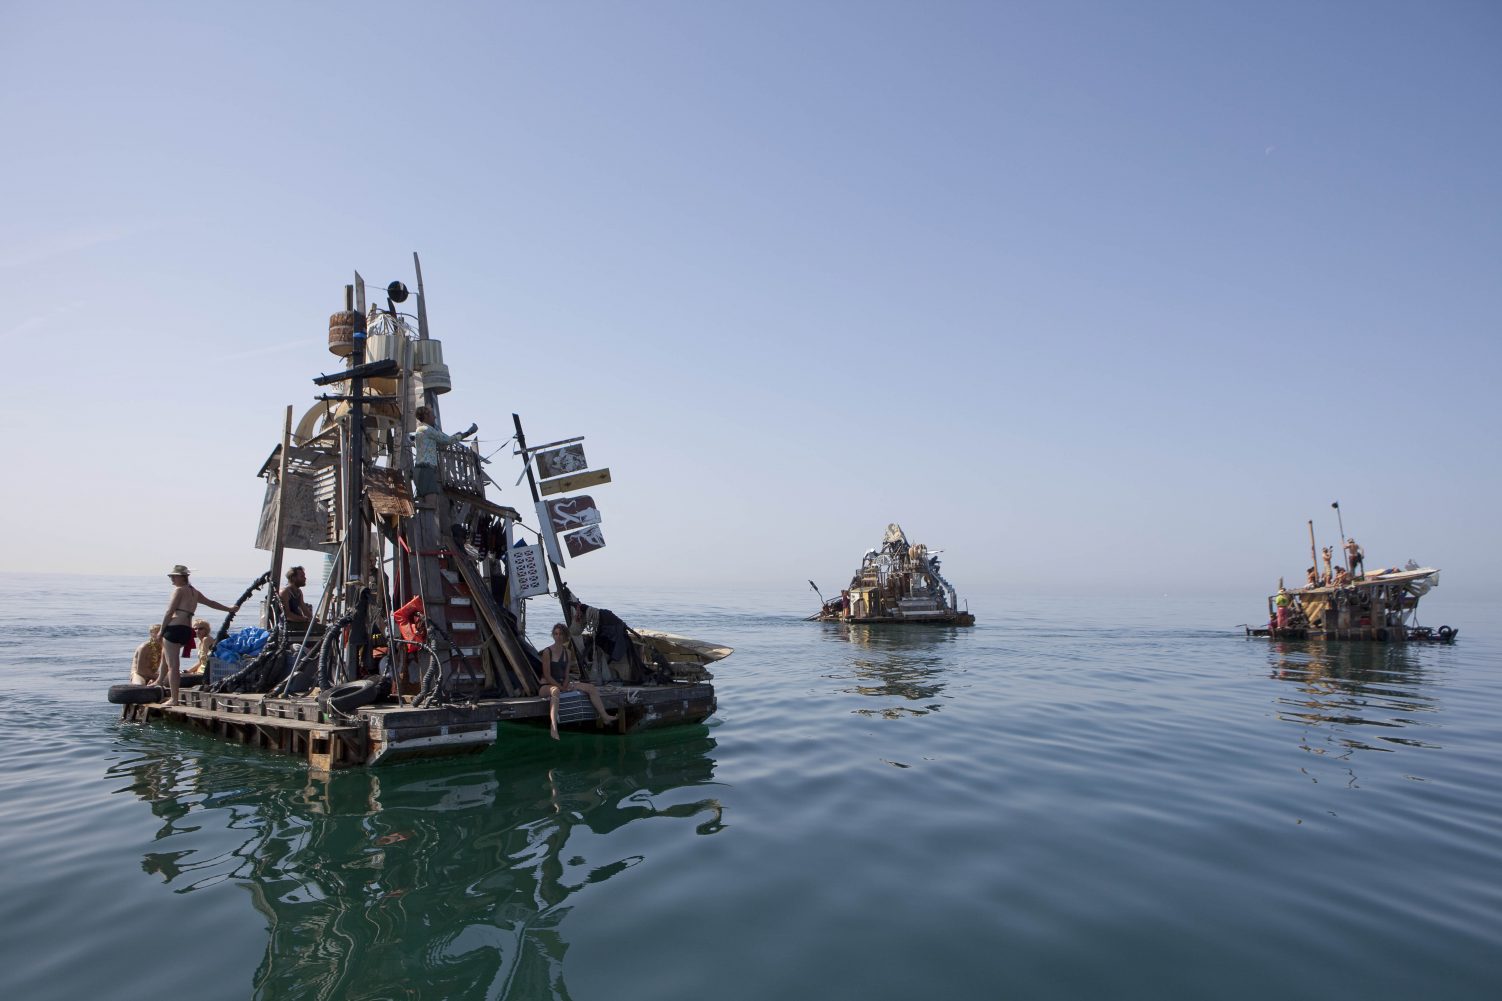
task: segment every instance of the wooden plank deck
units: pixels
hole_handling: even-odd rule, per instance
[[[384,703],[359,709],[349,717],[328,718],[314,698],[212,693],[199,689],[183,689],[182,704],[137,706],[139,719],[162,719],[187,724],[227,741],[305,758],[311,769],[320,772],[418,758],[481,752],[497,740],[496,724],[503,721],[546,722],[549,710],[546,697],[489,698],[418,709],[408,704]],[[612,686],[600,688],[602,702],[620,718],[615,730],[618,734],[704,720],[716,709],[713,687],[703,683],[632,687]],[[569,729],[595,731],[596,714],[583,693],[567,693],[560,707],[560,726]]]

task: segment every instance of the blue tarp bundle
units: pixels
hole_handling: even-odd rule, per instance
[[[213,656],[229,663],[236,663],[243,657],[254,656],[262,650],[270,638],[270,634],[267,630],[256,627],[246,627],[231,633],[213,647]]]

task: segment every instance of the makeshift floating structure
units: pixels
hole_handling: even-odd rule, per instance
[[[1247,636],[1304,640],[1453,643],[1458,631],[1445,624],[1436,629],[1419,625],[1416,614],[1420,599],[1439,584],[1440,570],[1410,561],[1403,568],[1364,569],[1364,552],[1354,539],[1346,538],[1341,524],[1343,565],[1335,565],[1331,546],[1317,551],[1312,519],[1309,523],[1311,561],[1304,588],[1287,589],[1280,578],[1278,591],[1268,597],[1268,618],[1266,627],[1245,626]]]
[[[851,623],[934,624],[960,626],[974,626],[975,618],[967,609],[961,610],[955,588],[941,575],[939,555],[922,544],[910,545],[900,526],[893,522],[888,526],[881,547],[867,552],[849,585],[835,598],[823,600],[820,612],[808,617],[808,621],[833,621]],[[810,585],[818,593],[818,588],[810,580]]]
[[[188,722],[221,737],[304,757],[319,770],[481,750],[495,742],[499,720],[549,722],[549,701],[538,695],[540,653],[525,636],[529,600],[554,596],[565,621],[582,679],[594,684],[618,734],[704,720],[717,708],[708,665],[732,653],[727,647],[629,627],[610,611],[583,604],[562,579],[564,562],[604,548],[600,513],[592,498],[573,491],[609,482],[609,470],[588,470],[581,437],[528,447],[519,415],[505,434],[514,439],[539,525],[528,528],[517,510],[486,495],[491,480],[477,446],[441,434],[435,457],[414,454],[408,442],[421,437],[416,412],[426,406],[429,428],[439,427],[439,399],[454,384],[439,341],[430,337],[419,265],[414,328],[396,307],[413,295],[398,281],[386,287],[386,306],[366,308],[363,279],[346,288],[344,309],[329,318],[328,348],[345,366],[312,381],[329,389],[296,424],[289,406],[281,442],[259,470],[268,486],[256,545],[272,553],[271,566],[240,599],[270,584],[263,606],[264,645],[234,664],[211,658],[209,676],[182,690],[179,704],[163,706],[158,686],[115,685],[109,696],[137,719]],[[276,590],[286,549],[322,551],[331,558],[324,588],[309,621],[290,621]],[[596,710],[576,688],[559,698],[558,723],[563,729],[599,730]],[[232,612],[218,633],[225,640],[234,617]]]

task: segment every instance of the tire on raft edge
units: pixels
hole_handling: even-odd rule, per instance
[[[159,685],[118,684],[110,687],[107,698],[110,703],[125,705],[135,705],[156,703],[162,701],[166,696],[165,690]]]
[[[357,709],[381,700],[388,694],[388,683],[386,677],[374,677],[334,686],[318,696],[318,703],[325,710],[348,715]]]

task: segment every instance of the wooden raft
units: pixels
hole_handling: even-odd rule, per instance
[[[239,694],[217,694],[197,689],[182,689],[180,706],[140,705],[137,718],[185,723],[225,740],[305,759],[315,772],[423,758],[482,752],[496,741],[498,721],[548,722],[548,700],[542,697],[494,698],[427,708],[387,703],[361,708],[348,718],[326,716],[314,698]],[[627,733],[669,725],[702,721],[716,709],[713,688],[706,683],[600,688],[601,699],[620,718],[614,732]],[[560,725],[594,732],[596,716],[586,697],[578,691],[566,694],[560,704]]]

